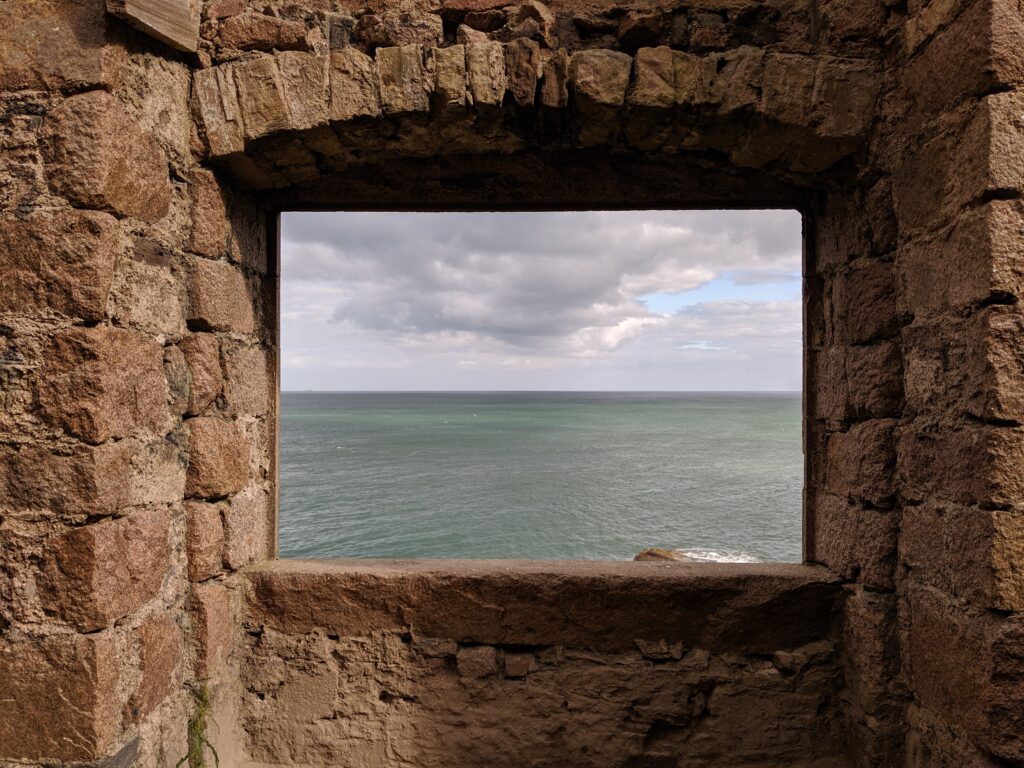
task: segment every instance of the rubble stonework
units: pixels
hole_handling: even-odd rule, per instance
[[[0,35],[0,682],[0,765],[171,768],[190,752],[189,721],[210,705],[206,734],[225,768],[482,765],[927,767],[1024,765],[1024,358],[1021,352],[1024,208],[1024,18],[1012,0],[674,1],[413,0],[398,4],[351,0],[203,0],[162,16],[151,2],[14,2]],[[276,563],[275,551],[277,339],[276,212],[290,208],[592,208],[597,207],[795,207],[805,214],[806,565],[736,566],[677,563],[510,564]]]

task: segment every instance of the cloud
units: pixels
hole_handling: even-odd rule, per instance
[[[706,301],[671,312],[652,311],[642,298],[651,294],[684,294],[725,278],[734,285],[788,283],[800,269],[801,240],[799,215],[791,211],[688,212],[460,213],[388,213],[286,214],[282,234],[282,321],[284,386],[326,380],[314,371],[318,360],[335,369],[371,372],[377,367],[389,383],[397,373],[422,372],[440,388],[462,388],[468,374],[474,382],[487,382],[489,373],[505,375],[509,370],[545,372],[546,381],[573,379],[566,371],[584,372],[593,377],[626,365],[663,371],[707,357],[760,360],[773,351],[799,359],[800,315],[799,301]],[[332,388],[349,388],[345,380]]]
[[[779,271],[744,271],[731,274],[731,278],[734,284],[740,286],[745,286],[787,283],[793,280],[793,274]]]

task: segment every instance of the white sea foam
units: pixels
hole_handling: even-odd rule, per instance
[[[689,560],[705,562],[736,563],[754,563],[759,562],[758,558],[751,554],[740,550],[725,549],[690,548],[673,550],[686,556]]]

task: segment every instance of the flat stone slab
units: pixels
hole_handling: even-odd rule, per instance
[[[555,645],[606,652],[636,650],[637,641],[679,643],[683,646],[748,653],[773,652],[829,637],[835,606],[841,598],[841,582],[822,567],[802,565],[647,562],[456,560],[277,560],[248,571],[249,622],[290,634],[303,634],[319,629],[327,634],[352,637],[378,631],[410,631],[427,636],[451,638],[459,642],[510,645]]]

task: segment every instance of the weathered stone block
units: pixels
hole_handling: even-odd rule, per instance
[[[984,191],[1013,190],[1024,191],[1024,121],[1020,120],[1024,105],[1024,93],[1012,90],[988,95],[982,101],[988,132],[987,167],[981,181],[987,183]]]
[[[217,679],[224,676],[235,644],[235,635],[237,624],[230,590],[222,583],[214,580],[194,585],[192,591],[192,605],[194,620],[195,638],[197,643],[196,674],[202,680]]]
[[[170,515],[166,508],[135,512],[127,517],[93,523],[72,529],[50,540],[47,547],[47,555],[41,571],[40,590],[43,605],[83,632],[94,631],[110,625],[151,600],[160,589],[169,566],[169,535]]]
[[[816,63],[813,58],[801,55],[780,53],[769,53],[765,59],[761,101],[758,109],[765,115],[786,125],[805,126],[810,115],[816,75]]]
[[[823,207],[813,234],[815,246],[815,257],[812,267],[817,275],[830,276],[846,267],[851,261],[872,253],[869,228],[863,212],[864,202],[856,195],[829,195],[823,202]]]
[[[569,74],[574,93],[583,103],[613,107],[619,107],[624,103],[631,70],[632,60],[628,55],[608,50],[588,50],[573,54],[570,61]]]
[[[191,196],[190,219],[192,227],[188,247],[192,253],[216,259],[226,254],[229,229],[226,204],[221,186],[213,172],[205,169],[197,169],[190,177],[189,192]]]
[[[1024,761],[1024,624],[1017,615],[1003,617],[997,622],[992,635],[992,692],[987,701],[988,729],[980,744],[983,749],[1009,763]]]
[[[505,45],[505,67],[508,83],[507,87],[517,105],[526,108],[532,108],[535,102],[538,82],[542,72],[541,48],[537,42],[529,39],[520,38]]]
[[[984,419],[1015,421],[1024,420],[1024,351],[1020,343],[1024,330],[1024,315],[1014,306],[994,306],[981,313],[978,320],[983,336],[983,345],[977,350],[980,370],[977,375],[979,382],[970,406],[974,414]]]
[[[189,461],[186,478],[186,494],[191,497],[208,498],[220,498],[234,493],[244,487],[249,475],[249,448],[247,439],[238,424],[214,417],[196,417],[187,422],[190,429],[190,446]]]
[[[92,444],[102,443],[112,438],[126,437],[143,429],[162,434],[170,427],[169,394],[163,367],[162,349],[159,344],[133,332],[112,327],[71,328],[55,336],[39,376],[38,399],[45,417],[72,435]]]
[[[899,345],[892,342],[884,342],[868,346],[850,347],[846,349],[846,371],[849,399],[850,415],[857,418],[886,418],[899,415],[903,397],[903,364]]]
[[[532,671],[535,666],[535,661],[532,654],[506,654],[504,660],[504,671],[505,677],[512,678],[524,678]]]
[[[634,60],[633,81],[628,92],[628,102],[636,106],[660,109],[669,109],[675,105],[675,57],[672,50],[666,46],[655,48],[641,48],[637,53]]]
[[[715,73],[707,92],[707,99],[710,104],[717,106],[720,111],[729,112],[741,109],[753,109],[757,107],[761,96],[765,57],[763,50],[747,46],[743,46],[714,58]]]
[[[430,92],[433,86],[433,78],[429,76],[424,60],[425,52],[420,45],[407,45],[402,47],[378,48],[376,54],[376,62],[379,75],[381,104],[383,113],[387,115],[412,112],[421,112],[429,110]]]
[[[915,501],[942,501],[993,508],[1007,507],[1021,504],[1024,499],[1024,478],[1018,470],[1024,458],[1024,432],[1021,428],[987,425],[976,425],[953,428],[919,426],[914,422],[904,428],[898,444],[898,457],[902,496]]]
[[[844,681],[844,738],[853,768],[873,768],[891,761],[893,755],[901,755],[905,738],[905,692],[899,677],[898,640],[896,632],[896,600],[894,594],[877,592],[857,586],[850,589],[843,610],[841,644]]]
[[[815,413],[820,418],[835,420],[896,417],[900,415],[903,399],[903,363],[900,346],[892,342],[883,342],[867,346],[845,347],[833,347],[814,353],[814,365],[817,394],[815,398]]]
[[[468,89],[471,103],[477,108],[496,108],[501,106],[507,86],[503,46],[496,42],[469,43],[465,46]]]
[[[329,57],[294,51],[285,51],[276,55],[287,103],[291,130],[307,130],[327,123],[329,102]]]
[[[232,201],[229,222],[231,236],[229,245],[230,260],[249,272],[264,276],[268,275],[268,250],[266,220],[267,211],[249,195]],[[318,136],[326,136],[336,141],[333,131],[325,127],[306,134],[311,147]]]
[[[207,333],[196,333],[188,336],[179,343],[189,372],[189,397],[186,412],[190,415],[200,415],[220,396],[223,386],[223,375],[221,367],[219,344],[215,335]]]
[[[550,49],[554,47],[554,31],[556,23],[555,15],[548,5],[538,0],[524,0],[522,2],[506,7],[507,24],[504,28],[496,30],[495,38],[506,40],[520,38],[529,38],[535,40]]]
[[[245,146],[245,129],[233,73],[233,63],[217,67],[197,70],[193,76],[193,93],[196,110],[202,122],[209,154],[213,157],[220,157],[242,152]]]
[[[841,682],[834,645],[820,635],[805,643],[773,645],[763,656],[745,650],[764,636],[748,619],[780,630],[779,622],[762,618],[806,594],[809,583],[790,592],[764,573],[747,572],[739,583],[719,571],[717,580],[705,569],[642,563],[565,565],[457,563],[439,573],[435,565],[411,564],[345,568],[340,563],[307,567],[294,561],[267,565],[248,573],[260,604],[249,617],[263,632],[250,644],[242,672],[247,701],[255,712],[254,749],[262,762],[280,761],[284,734],[328,734],[298,755],[301,761],[339,740],[370,756],[381,738],[407,739],[401,750],[423,755],[425,733],[431,754],[448,755],[454,742],[473,765],[501,760],[506,741],[480,737],[467,723],[518,722],[516,760],[539,766],[554,759],[597,766],[655,763],[719,761],[720,754],[734,764],[757,764],[765,753],[801,762],[805,755],[823,755],[822,764],[842,763],[838,747],[823,751],[818,721],[837,716],[828,704]],[[438,639],[424,648],[419,637],[422,618],[433,626],[453,629],[463,646],[454,663],[461,677],[452,677],[452,642]],[[657,722],[689,722],[694,709],[707,707],[708,722],[695,723],[697,745],[690,725],[678,731],[657,726],[657,752],[642,738]],[[413,706],[428,717],[431,728],[396,729],[394,716]],[[513,638],[534,638],[541,658],[530,670],[530,651],[511,648]],[[649,608],[670,594],[680,609],[650,616]],[[524,683],[502,676],[503,662],[530,675]],[[349,740],[348,722],[368,724],[369,735]],[[635,738],[621,739],[622,722],[639,723]],[[727,650],[694,641],[719,636]],[[712,596],[739,587],[724,606]],[[590,724],[583,734],[574,727],[583,712]],[[561,647],[567,632],[587,639]],[[772,716],[763,728],[749,725],[766,712]],[[705,695],[708,675],[716,676],[715,692]],[[564,733],[578,734],[569,746],[560,739]],[[495,636],[505,636],[502,650],[494,649]],[[305,570],[303,584],[289,578]],[[638,645],[653,657],[642,661]],[[427,631],[425,637],[452,637]],[[568,591],[584,602],[570,602]],[[685,627],[689,640],[675,633]],[[571,622],[563,619],[571,604]],[[290,711],[303,713],[290,722]],[[396,618],[381,622],[383,612]]]
[[[53,312],[90,321],[98,321],[104,316],[120,242],[119,230],[115,218],[103,213],[68,210],[35,213],[22,219],[5,219],[0,222],[0,314],[24,312]]]
[[[111,67],[112,53],[105,48],[106,18],[103,3],[71,3],[64,0],[43,0],[39,2],[11,4],[0,31],[0,91],[12,91],[24,89],[73,89],[108,82],[116,75],[116,67]]]
[[[904,362],[904,387],[907,408],[912,415],[937,414],[956,416],[964,414],[979,381],[971,381],[976,373],[974,344],[984,344],[984,340],[978,338],[976,321],[951,320],[914,323],[902,331]]]
[[[238,98],[238,105],[244,124],[244,137],[249,140],[259,138],[269,134],[285,130],[290,127],[290,118],[287,99],[281,74],[278,68],[276,57],[266,56],[236,63],[232,67]]]
[[[261,488],[252,486],[233,496],[224,514],[224,561],[231,569],[237,569],[256,561],[269,557],[269,532],[272,522],[268,494]]]
[[[894,252],[898,243],[898,226],[893,208],[891,176],[883,176],[868,188],[865,192],[863,202],[867,223],[870,230],[873,252],[879,254],[890,254]]]
[[[270,408],[273,382],[266,352],[262,348],[231,345],[224,349],[225,389],[225,400],[229,409],[234,413],[258,416],[266,415]]]
[[[183,675],[184,645],[180,628],[171,615],[165,612],[157,612],[146,617],[139,628],[138,637],[141,678],[130,702],[134,722],[139,722],[160,705],[163,700],[179,691]]]
[[[617,115],[624,102],[632,66],[631,56],[608,50],[587,50],[574,53],[569,61],[569,77],[579,115],[578,140],[581,145],[590,146],[608,142],[619,129]]]
[[[1024,576],[1015,565],[1024,555],[1024,515],[1014,511],[994,511],[928,501],[921,504],[905,507],[901,516],[900,539],[900,562],[913,573],[915,580],[969,601],[980,608],[1010,611],[1024,610]]]
[[[544,63],[541,87],[541,103],[545,108],[554,109],[564,109],[568,104],[569,91],[568,86],[568,79],[569,57],[565,49],[560,49],[551,54]]]
[[[951,214],[959,215],[967,203],[982,193],[987,186],[985,150],[988,130],[981,108],[959,110],[936,125],[932,136],[911,147],[898,158],[893,178],[893,200],[902,240],[921,235],[936,229],[936,225]]]
[[[678,142],[679,131],[676,126],[675,95],[675,57],[672,50],[666,46],[656,48],[640,48],[634,59],[632,80],[627,95],[629,110],[623,129],[627,144],[640,150],[655,151]]]
[[[1021,385],[1024,359],[1019,343],[1020,334],[1024,331],[1024,317],[1015,306],[993,305],[967,316],[936,319],[911,325],[902,333],[905,362],[905,388],[908,407],[916,414],[943,415],[954,418],[968,415],[985,420],[1018,420],[1024,413],[1024,389]]]
[[[920,47],[926,40],[929,44],[901,68],[899,97],[909,106],[911,125],[916,127],[965,99],[1017,83],[1024,72],[1020,50],[1024,40],[1024,22],[1008,0],[982,0],[962,8],[959,3],[931,3],[907,19],[905,43],[911,49]]]
[[[857,60],[823,58],[818,64],[813,97],[812,112],[818,130],[824,137],[855,138],[864,135],[870,126],[882,81],[881,74],[873,63]]]
[[[233,332],[247,334],[254,332],[255,322],[250,288],[241,270],[227,263],[198,258],[188,258],[187,263],[187,290],[189,305],[187,317],[189,326],[197,330]]]
[[[466,45],[484,43],[491,41],[489,35],[473,28],[465,24],[460,24],[457,29],[456,34],[456,40],[459,45]]]
[[[674,67],[675,98],[676,104],[692,108],[709,101],[712,84],[716,73],[716,58],[708,56],[703,57],[682,51],[673,51]]]
[[[42,444],[25,445],[16,450],[9,448],[0,452],[0,485],[4,490],[4,507],[22,516],[44,518],[63,517],[80,520],[84,518],[112,514],[127,507],[162,503],[169,504],[180,500],[184,489],[185,469],[175,445],[163,440],[144,443],[129,439],[94,447],[83,446],[69,451],[52,449]]]
[[[991,36],[991,71],[997,79],[994,85],[1001,86],[1019,83],[1024,76],[1024,21],[1012,0],[988,0],[984,5],[989,7],[988,29]]]
[[[902,236],[914,236],[937,229],[960,215],[968,205],[987,196],[1005,197],[1008,191],[1024,189],[1024,124],[1018,119],[1024,108],[1024,95],[1016,91],[1005,91],[986,95],[979,99],[965,104],[935,123],[934,137],[920,143],[901,157],[894,178],[894,198]]]
[[[456,656],[458,649],[458,645],[454,640],[441,638],[425,637],[413,635],[413,645],[416,650],[426,658],[444,658]]]
[[[916,703],[910,703],[905,710],[905,721],[903,747],[905,768],[958,768],[969,765],[990,767],[994,765],[990,756],[979,749],[961,729],[952,730],[944,716]]]
[[[310,51],[311,45],[308,39],[306,27],[302,22],[284,19],[260,13],[246,12],[228,17],[220,26],[218,38],[221,45],[227,48],[242,50],[279,51]]]
[[[836,277],[833,298],[833,323],[835,338],[839,343],[860,344],[892,337],[897,331],[896,301],[893,266],[891,262],[875,259],[861,259],[854,262]]]
[[[344,121],[359,117],[371,117],[381,115],[379,78],[376,63],[369,57],[351,46],[331,52],[329,77],[330,95],[329,119],[333,121]]]
[[[490,646],[472,646],[465,648],[461,648],[457,654],[457,666],[459,674],[464,677],[475,678],[482,678],[497,675],[498,667],[496,649]]]
[[[1010,762],[1019,761],[1024,755],[1024,741],[1021,728],[1024,709],[1024,674],[1021,663],[1024,658],[1024,628],[1012,618],[1000,618],[966,605],[937,590],[910,584],[904,593],[902,611],[906,625],[904,672],[914,691],[916,701],[969,734],[982,749]]]
[[[150,260],[145,247],[136,248],[134,253],[119,260],[110,296],[110,317],[120,326],[132,328],[153,336],[176,337],[185,332],[184,288],[171,269],[169,258],[163,261]]]
[[[187,408],[190,395],[189,370],[183,353],[177,346],[169,345],[163,348],[163,363],[169,391],[169,402],[172,415],[176,417],[183,415]]]
[[[888,419],[873,419],[853,425],[847,432],[836,432],[828,436],[826,479],[829,491],[839,496],[865,501],[877,508],[890,507],[895,499],[895,474],[896,456],[893,432],[896,422]]]
[[[8,632],[0,641],[0,680],[4,681],[4,705],[0,710],[0,741],[5,759],[35,761],[90,761],[104,756],[120,731],[121,698],[119,694],[122,660],[118,657],[114,639],[107,634],[62,634],[34,637]]]
[[[438,14],[414,12],[403,11],[385,11],[381,13],[369,13],[362,15],[356,23],[351,36],[373,48],[398,47],[409,45],[418,45],[432,47],[440,46],[444,39],[442,20]]]
[[[811,556],[812,561],[821,563],[849,579],[853,579],[870,588],[892,590],[897,553],[897,517],[892,511],[869,509],[838,496],[819,491],[815,495],[813,506],[814,550]]]
[[[42,132],[42,144],[48,182],[54,193],[65,197],[76,207],[96,209],[153,223],[165,216],[169,210],[171,195],[167,157],[156,141],[129,116],[121,102],[108,92],[97,90],[71,96],[58,105],[47,117]]]
[[[466,57],[464,45],[454,45],[447,47],[434,49],[433,54],[436,102],[442,112],[464,106],[466,102]]]
[[[896,597],[892,594],[880,593],[857,586],[850,588],[844,605],[841,629],[843,658],[848,690],[857,706],[866,714],[880,718],[890,716],[893,700],[892,688],[898,685],[899,661],[897,652]]]
[[[220,506],[203,502],[185,501],[186,525],[186,543],[189,579],[193,581],[203,581],[220,573],[223,568],[224,532]]]
[[[337,714],[338,691],[347,689],[346,675],[339,673],[339,668],[350,663],[350,657],[333,650],[334,657],[341,663],[334,663],[331,645],[316,637],[304,638],[294,644],[289,642],[290,638],[263,636],[249,655],[242,670],[243,684],[261,692],[267,705],[273,712],[294,713],[295,721],[310,722],[330,720]],[[387,701],[394,688],[388,686],[382,689],[380,700]]]

